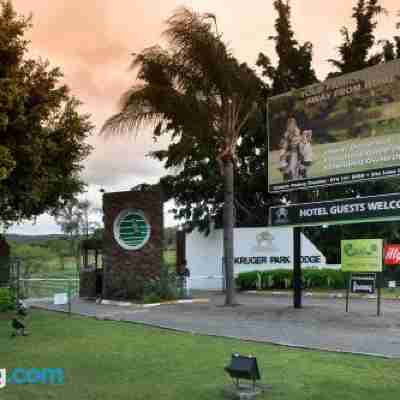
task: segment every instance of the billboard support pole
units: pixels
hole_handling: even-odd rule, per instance
[[[349,272],[348,276],[346,288],[346,313],[350,312],[349,311],[349,303],[350,291],[350,287],[352,279],[352,274],[350,273]]]
[[[382,277],[382,273],[380,272],[379,271],[376,275],[377,292],[377,316],[379,317],[381,314],[381,289]]]
[[[293,227],[293,244],[294,248],[293,255],[293,283],[294,293],[293,300],[295,309],[299,309],[302,308],[302,281],[301,258],[301,227]]]
[[[383,240],[382,253],[382,267],[381,272],[378,272],[377,275],[376,279],[377,283],[377,292],[378,290],[377,297],[377,316],[381,316],[381,290],[383,283],[383,274],[385,262],[385,247],[387,243],[387,240]]]

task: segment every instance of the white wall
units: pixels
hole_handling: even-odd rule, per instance
[[[270,270],[280,268],[293,269],[293,228],[236,228],[234,236],[235,246],[235,273],[257,270]],[[187,265],[191,273],[191,288],[196,289],[221,290],[223,283],[223,269],[222,265],[223,249],[223,231],[219,229],[211,232],[209,236],[205,236],[196,230],[186,236],[186,253]],[[301,267],[324,268],[327,260],[311,241],[302,234],[301,253],[304,259]]]
[[[186,235],[186,254],[187,266],[190,271],[191,277],[191,286],[195,289],[221,290],[223,277],[222,266],[223,242],[223,238],[221,230],[213,230],[207,237],[197,231],[193,231],[192,233]]]

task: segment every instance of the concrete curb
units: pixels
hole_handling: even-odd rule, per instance
[[[311,297],[317,299],[346,299],[345,294],[341,293],[330,292],[324,293],[320,293],[304,292],[303,295],[305,297]],[[246,294],[262,296],[271,297],[271,296],[278,297],[291,297],[293,293],[278,291],[270,291],[272,292],[265,291],[261,291],[251,290],[249,291],[243,291],[242,293]],[[375,301],[377,297],[374,295],[351,295],[349,299],[368,300],[373,300]],[[393,301],[397,302],[400,301],[400,297],[394,298],[382,296],[381,299],[387,301]]]
[[[105,299],[100,302],[101,305],[108,305],[126,307],[130,306],[134,306],[140,308],[150,308],[157,307],[165,305],[190,304],[204,304],[209,303],[210,300],[207,298],[200,298],[198,299],[188,299],[182,300],[168,301],[156,303],[150,303],[146,304],[127,302],[108,300]]]

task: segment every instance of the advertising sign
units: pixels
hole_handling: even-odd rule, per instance
[[[400,263],[400,245],[396,245],[390,244],[391,245],[386,245],[384,250],[384,261],[385,265],[399,265]]]
[[[292,190],[310,189],[323,186],[345,184],[374,179],[379,179],[400,176],[400,60],[396,60],[300,89],[269,99],[268,104],[269,136],[268,183],[270,192],[284,192]]]
[[[341,269],[345,272],[382,272],[382,261],[383,239],[358,239],[356,240],[341,240]]]
[[[354,293],[365,293],[374,294],[375,292],[375,280],[376,280],[375,276],[370,275],[372,276],[353,276],[351,279],[351,292]]]
[[[394,194],[328,201],[315,203],[303,203],[286,206],[282,206],[270,207],[270,224],[273,226],[305,226],[327,224],[340,224],[362,222],[383,221],[388,220],[392,221],[400,219],[400,194]]]

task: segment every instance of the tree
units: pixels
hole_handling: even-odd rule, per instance
[[[290,5],[281,1],[275,4],[278,11],[278,16],[276,24],[277,32],[275,36],[270,36],[271,40],[275,40],[279,61],[277,67],[273,67],[269,59],[263,53],[259,56],[258,65],[262,70],[262,74],[272,82],[273,90],[265,83],[263,89],[263,94],[257,112],[253,114],[246,125],[242,130],[237,147],[237,167],[235,171],[235,215],[236,225],[241,227],[256,226],[264,226],[268,224],[268,206],[274,202],[274,197],[266,193],[266,150],[265,139],[266,135],[265,104],[267,97],[272,94],[278,94],[302,86],[316,82],[316,77],[312,65],[312,45],[308,42],[303,45],[299,45],[294,36],[290,21]],[[161,181],[164,192],[168,199],[171,195],[179,205],[175,211],[178,218],[190,219],[191,225],[207,233],[212,222],[218,227],[222,226],[222,214],[223,201],[222,190],[215,190],[219,184],[218,175],[214,174],[215,168],[213,164],[214,160],[210,146],[201,147],[200,143],[196,143],[193,147],[190,167],[182,168],[178,172],[165,177]],[[290,80],[286,79],[287,76],[292,76]]]
[[[396,35],[395,35],[393,39],[393,42],[389,40],[383,40],[379,42],[383,45],[383,57],[385,61],[386,62],[391,61],[396,59],[400,59],[400,36]],[[400,22],[396,24],[396,28],[399,29],[400,27]],[[400,12],[398,12],[398,16],[400,16]]]
[[[289,0],[274,0],[274,7],[278,15],[275,22],[276,35],[269,36],[268,39],[275,42],[275,50],[278,57],[278,62],[277,66],[273,66],[269,57],[262,53],[258,55],[257,66],[261,68],[262,74],[265,77],[271,82],[271,90],[268,94],[273,96],[278,95],[313,84],[317,83],[318,81],[315,71],[312,65],[313,61],[313,47],[312,43],[308,41],[302,44],[296,40],[291,21],[291,8]],[[268,206],[271,201],[265,195],[261,197]],[[262,183],[265,187],[266,181],[265,177]],[[264,165],[263,171],[267,171]],[[268,214],[264,210],[264,215]],[[258,203],[263,204],[260,200]],[[255,206],[257,211],[257,204]]]
[[[48,273],[52,268],[52,262],[54,259],[54,254],[51,249],[46,247],[36,246],[31,243],[22,243],[10,242],[11,248],[11,253],[13,257],[19,258],[22,262],[22,268],[20,272],[22,278],[31,278],[33,274]]]
[[[71,249],[68,242],[64,239],[55,239],[51,240],[50,240],[46,243],[46,247],[50,249],[57,257],[59,262],[61,272],[65,270],[65,268],[66,261],[69,257],[73,256],[74,258],[75,254],[71,254]]]
[[[176,248],[176,240],[177,228],[175,227],[167,227],[165,228],[164,229],[164,249],[170,249],[175,250]]]
[[[0,145],[0,181],[8,177],[13,169],[15,168],[15,164],[16,164],[10,153],[9,149],[5,147]]]
[[[83,189],[83,183],[78,176],[82,168],[81,161],[89,154],[91,147],[84,142],[92,129],[88,116],[79,114],[79,101],[70,95],[67,87],[60,83],[62,75],[58,68],[51,68],[47,61],[27,59],[28,43],[24,36],[30,25],[30,19],[17,15],[9,1],[0,1],[0,174],[2,179],[0,183],[0,222],[7,224],[25,219],[33,218],[45,212],[51,212],[62,206],[64,202]]]
[[[357,71],[384,61],[390,61],[400,56],[399,48],[396,51],[396,45],[387,40],[377,42],[383,45],[383,52],[372,55],[369,54],[375,43],[374,31],[377,25],[376,17],[386,11],[380,6],[378,1],[360,1],[353,9],[353,16],[356,20],[356,28],[351,37],[347,28],[342,28],[342,33],[345,39],[339,50],[341,57],[339,61],[330,60],[341,71],[330,74],[330,76],[336,76]],[[387,240],[398,240],[399,232],[395,223],[366,224],[356,224],[333,226],[326,230],[307,228],[306,233],[310,239],[319,242],[328,258],[328,262],[337,263],[340,257],[340,240],[346,238],[369,237],[367,236],[383,237]],[[373,196],[377,194],[398,192],[399,186],[396,178],[377,181],[363,182],[350,185],[342,185],[324,189],[316,192],[319,201],[346,198],[358,196]],[[354,98],[353,102],[349,102],[350,106],[354,107]],[[400,42],[397,42],[395,36],[395,43],[399,46]]]
[[[80,227],[80,234],[88,238],[93,235],[96,230],[100,228],[100,223],[91,219],[91,215],[95,213],[101,213],[103,209],[94,208],[89,200],[78,201],[77,205],[82,215]]]
[[[213,192],[221,187],[218,173],[224,177],[224,255],[227,282],[226,305],[234,305],[233,245],[234,208],[233,204],[234,182],[234,165],[237,159],[237,143],[239,136],[249,119],[257,111],[257,102],[261,94],[262,84],[252,69],[236,60],[223,42],[216,28],[216,17],[210,14],[197,14],[186,8],[180,8],[167,22],[167,29],[165,33],[168,43],[167,49],[156,46],[144,50],[135,56],[132,66],[138,69],[137,77],[141,83],[136,84],[123,96],[120,112],[109,119],[103,127],[103,131],[119,134],[132,131],[137,132],[142,126],[154,126],[153,136],[157,138],[166,134],[172,139],[167,151],[156,152],[152,155],[165,162],[167,168],[179,168],[183,175],[194,168],[200,168],[197,180],[202,181],[201,173],[211,175],[215,185],[207,189]],[[180,187],[181,196],[189,189]],[[198,165],[201,158],[203,166]]]
[[[350,36],[349,30],[343,26],[342,30],[342,34],[345,40],[339,48],[340,60],[330,60],[331,63],[341,71],[332,73],[328,76],[338,76],[347,73],[356,72],[361,69],[375,65],[385,60],[389,61],[394,55],[395,48],[387,41],[377,41],[384,44],[383,52],[370,55],[376,41],[374,33],[377,26],[377,17],[382,13],[386,13],[386,10],[379,4],[379,0],[358,0],[357,6],[353,7],[353,13],[352,17],[356,20],[356,28]],[[352,186],[345,185],[318,192],[318,197],[322,200],[337,198],[353,197],[355,193],[362,195],[372,195],[378,193],[398,192],[398,188],[396,182],[385,180],[380,182],[373,182],[353,184]],[[349,226],[345,229],[352,229]],[[350,101],[348,105],[353,105]]]
[[[59,209],[55,214],[56,223],[60,226],[62,232],[67,235],[70,246],[70,254],[74,254],[78,268],[80,264],[80,242],[82,237],[88,238],[90,234],[97,226],[90,221],[89,216],[91,212],[91,203],[87,200],[80,201],[76,199],[72,199],[66,203],[64,207]]]
[[[340,71],[339,72],[331,73],[330,76],[336,76],[356,71],[378,64],[382,61],[382,54],[378,53],[374,54],[370,54],[375,44],[375,30],[377,26],[377,17],[386,10],[379,4],[380,0],[358,0],[357,5],[353,9],[352,19],[355,19],[356,27],[352,35],[347,27],[342,27],[341,32],[343,38],[343,42],[339,48],[340,59],[330,59],[329,62]]]
[[[274,7],[278,14],[275,24],[276,36],[269,36],[269,40],[275,41],[275,49],[279,59],[278,65],[273,67],[269,57],[261,52],[258,57],[257,65],[262,68],[262,74],[272,82],[272,94],[276,95],[284,93],[296,88],[300,88],[317,82],[316,74],[312,67],[313,47],[310,41],[300,45],[296,39],[291,24],[291,9],[289,0],[274,0]]]
[[[55,216],[56,223],[60,226],[61,231],[67,236],[70,244],[70,252],[77,258],[78,251],[79,245],[80,229],[83,223],[83,214],[78,201],[75,199],[71,199],[73,200],[68,201],[63,208],[58,210]]]

